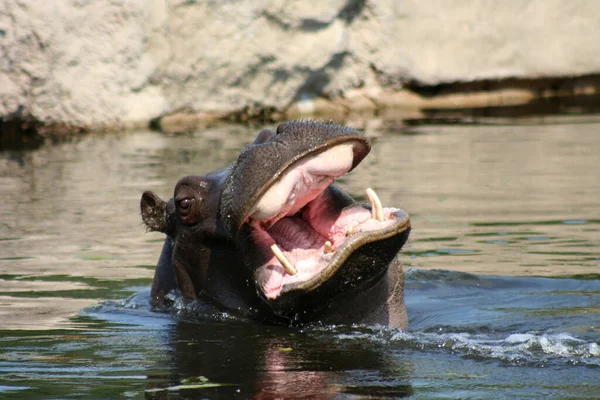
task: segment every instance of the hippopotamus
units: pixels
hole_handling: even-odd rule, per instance
[[[147,230],[165,233],[166,237],[156,268],[149,301],[154,308],[168,306],[173,293],[191,301],[198,300],[228,312],[266,323],[277,323],[295,326],[310,323],[335,324],[379,324],[395,328],[407,329],[407,316],[404,300],[404,274],[397,255],[407,240],[411,226],[408,214],[401,209],[383,206],[375,190],[365,189],[369,204],[357,203],[335,183],[336,179],[357,167],[370,151],[370,142],[360,131],[344,126],[307,120],[281,123],[275,131],[262,130],[253,143],[243,148],[236,162],[229,166],[201,176],[184,176],[175,186],[173,197],[166,202],[150,191],[144,192],[141,199],[141,214]]]

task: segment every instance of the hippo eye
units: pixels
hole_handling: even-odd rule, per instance
[[[180,207],[183,209],[185,209],[189,208],[190,204],[191,204],[191,200],[186,198],[187,199],[183,199],[180,203]]]
[[[184,198],[178,202],[178,206],[180,214],[182,217],[186,217],[190,214],[192,206],[192,199],[188,198]]]
[[[184,224],[193,224],[197,223],[200,217],[199,213],[202,200],[197,198],[191,197],[186,197],[176,201],[179,215],[181,219]]]

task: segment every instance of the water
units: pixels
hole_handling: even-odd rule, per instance
[[[242,145],[251,141],[258,129],[235,126],[212,127],[195,134],[169,135],[151,132],[86,136],[80,139],[27,152],[3,152],[0,161],[0,398],[287,398],[292,397],[373,398],[598,398],[600,391],[600,180],[597,170],[600,160],[600,124],[555,120],[553,125],[504,123],[466,126],[412,126],[377,120],[352,122],[373,137],[372,155],[341,182],[347,191],[365,200],[364,187],[374,187],[385,204],[402,207],[411,213],[413,230],[401,257],[407,269],[407,301],[410,329],[406,332],[377,327],[353,326],[314,326],[301,329],[253,324],[198,304],[159,314],[148,310],[149,287],[162,242],[161,234],[144,232],[138,210],[141,193],[149,188],[166,199],[181,175],[211,171],[235,159]]]

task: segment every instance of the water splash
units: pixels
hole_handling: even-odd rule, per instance
[[[400,346],[404,349],[411,349],[423,351],[440,351],[478,360],[495,360],[514,365],[525,365],[541,367],[560,364],[583,365],[594,367],[600,367],[600,344],[594,341],[588,341],[566,333],[534,332],[514,333],[504,336],[493,334],[458,332],[447,333],[431,332],[409,332],[397,330],[392,330],[382,327],[355,327],[348,331],[337,332],[336,337],[340,340],[351,340],[377,342],[395,347]],[[335,329],[344,329],[340,327]]]
[[[87,308],[87,313],[102,314],[106,318],[110,319],[109,313],[124,313],[139,316],[153,318],[169,318],[174,322],[177,320],[184,320],[190,322],[220,322],[235,321],[233,322],[245,321],[245,319],[223,311],[212,305],[198,300],[192,301],[187,300],[178,291],[167,294],[165,298],[171,303],[167,306],[152,309],[149,304],[150,294],[149,288],[140,288],[140,290],[133,295],[125,299],[118,301],[104,301],[93,307]]]

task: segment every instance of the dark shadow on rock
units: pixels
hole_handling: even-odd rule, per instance
[[[347,52],[341,52],[332,55],[331,59],[322,67],[312,71],[309,71],[306,79],[304,83],[297,91],[294,97],[294,101],[302,100],[304,97],[315,98],[321,97],[324,95],[325,89],[335,75],[342,67],[347,57],[351,54]]]
[[[45,143],[45,138],[38,132],[41,126],[40,122],[29,116],[23,115],[21,109],[16,112],[0,118],[0,151],[13,150],[30,150],[38,148]]]
[[[522,89],[531,91],[539,96],[544,95],[547,97],[577,95],[582,89],[592,90],[597,94],[600,90],[600,74],[591,74],[574,77],[570,76],[539,78],[519,78],[489,79],[460,82],[449,82],[437,85],[429,85],[415,80],[403,82],[403,87],[412,91],[424,97],[433,97],[454,94],[465,93],[490,92],[508,89]],[[373,70],[382,84],[388,83],[387,79],[393,79],[394,77],[381,71]]]
[[[362,14],[364,9],[367,4],[367,0],[347,0],[346,5],[339,11],[338,17],[344,20],[347,24],[351,24],[358,16]]]

